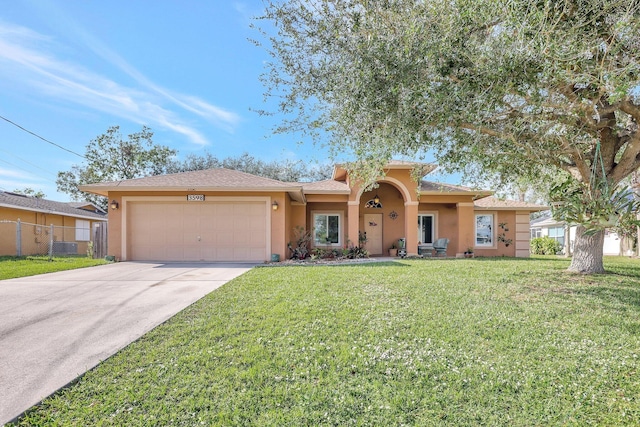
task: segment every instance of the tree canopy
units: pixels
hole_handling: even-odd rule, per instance
[[[103,134],[90,141],[86,148],[85,155],[86,163],[81,165],[73,165],[71,170],[59,172],[56,182],[59,191],[69,194],[73,200],[85,200],[107,209],[107,200],[103,197],[82,192],[78,189],[78,185],[110,181],[115,181],[165,173],[170,162],[176,151],[165,146],[153,144],[153,132],[145,126],[138,132],[130,134],[127,139],[123,139],[118,126],[112,126]]]
[[[640,139],[637,131],[640,60],[640,18],[638,2],[597,0],[537,1],[463,0],[444,2],[434,0],[295,0],[269,3],[264,17],[277,26],[277,34],[271,34],[270,48],[275,58],[265,76],[270,95],[282,96],[280,106],[283,111],[298,113],[284,128],[328,129],[335,144],[348,146],[363,158],[388,158],[396,153],[413,155],[433,148],[446,166],[478,174],[495,172],[509,178],[556,168],[571,173],[577,180],[588,182],[593,172],[598,142],[606,177],[615,185],[639,167]]]
[[[36,190],[30,187],[25,187],[21,189],[16,189],[12,191],[12,192],[16,194],[20,194],[37,198],[46,198],[46,194],[41,190]]]
[[[461,171],[472,177],[547,183],[560,177],[582,185],[582,191],[598,198],[602,182],[613,189],[640,166],[640,102],[640,2],[625,0],[456,0],[444,2],[435,0],[293,0],[280,2],[271,0],[262,18],[277,30],[261,26],[274,59],[264,76],[269,95],[279,98],[281,110],[292,115],[280,129],[297,131],[304,129],[321,138],[318,128],[329,132],[332,145],[352,150],[360,160],[357,168],[364,180],[375,178],[382,163],[396,154],[418,155],[432,149],[440,163],[450,171]]]
[[[282,160],[264,161],[256,158],[248,153],[244,153],[237,157],[229,157],[220,159],[211,153],[207,152],[202,155],[190,154],[186,156],[184,160],[173,160],[166,171],[171,173],[214,168],[222,168],[231,169],[286,182],[299,182],[325,180],[331,178],[332,168],[328,165],[309,165],[300,160],[295,161],[287,159]]]

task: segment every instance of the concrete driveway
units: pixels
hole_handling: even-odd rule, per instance
[[[244,264],[170,263],[148,263],[125,262],[114,264],[16,279],[0,281],[0,426],[4,424],[169,318],[223,284],[249,270],[253,265]]]

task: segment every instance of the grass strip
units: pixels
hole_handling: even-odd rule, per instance
[[[48,256],[30,256],[22,257],[0,256],[0,280],[30,276],[46,273],[68,270],[105,264],[108,263],[103,259],[91,259],[85,256],[53,257],[50,261]]]

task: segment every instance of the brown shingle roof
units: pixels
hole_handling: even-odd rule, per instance
[[[80,218],[85,218],[102,220],[106,220],[106,215],[74,207],[68,203],[49,200],[7,192],[0,191],[0,206],[19,209],[34,212],[39,212],[55,214]],[[87,204],[83,202],[83,206]]]
[[[104,195],[108,191],[141,191],[153,189],[178,189],[215,190],[232,191],[237,190],[288,191],[299,189],[300,185],[295,185],[234,170],[222,168],[217,168],[164,175],[160,175],[141,178],[84,185],[80,186],[81,190]]]
[[[486,209],[511,210],[517,210],[540,211],[549,209],[547,206],[512,200],[503,200],[493,197],[487,197],[475,201],[473,205],[477,208]]]
[[[302,183],[298,183],[298,185],[301,185],[305,194],[316,194],[329,193],[350,194],[351,190],[348,184],[343,181],[327,180],[322,181]]]
[[[468,187],[461,186],[449,184],[441,183],[426,181],[421,181],[420,191],[431,192],[449,192],[447,193],[456,192],[468,192],[473,190]]]
[[[288,183],[235,170],[220,168],[183,172],[173,174],[152,176],[127,180],[98,183],[78,186],[80,190],[107,196],[109,191],[220,191],[279,191],[288,192],[293,200],[300,202],[304,200],[301,184]]]
[[[438,165],[431,163],[426,163],[413,161],[397,160],[390,160],[382,169],[420,169],[422,176],[426,175],[430,173],[438,167]],[[335,179],[343,179],[346,175],[346,169],[345,171],[346,164],[336,164],[333,171],[332,178]]]
[[[159,175],[126,180],[109,182],[98,184],[90,184],[86,186],[146,187],[166,187],[187,186],[206,187],[204,186],[227,187],[231,187],[235,188],[240,187],[280,187],[284,188],[290,186],[282,181],[270,179],[235,170],[220,168],[212,169],[192,171],[163,175]]]
[[[433,182],[422,180],[420,187],[420,194],[433,194],[437,193],[446,194],[466,194],[473,195],[477,197],[484,197],[488,196],[494,192],[486,190],[476,190],[469,187],[462,186],[450,184]]]

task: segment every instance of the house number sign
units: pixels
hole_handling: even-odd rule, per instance
[[[187,201],[203,201],[205,200],[205,196],[201,194],[189,194],[191,195],[187,195]]]

